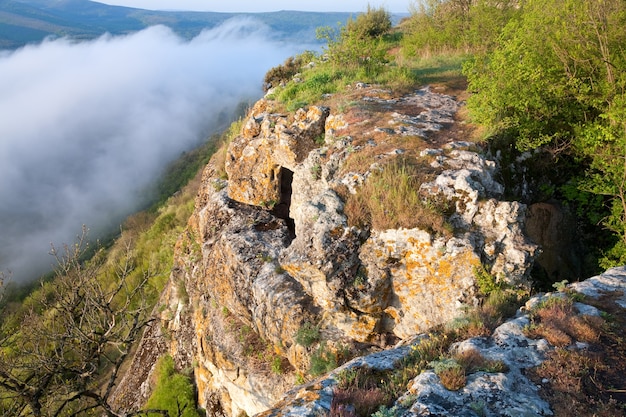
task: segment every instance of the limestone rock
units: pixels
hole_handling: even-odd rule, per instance
[[[229,144],[225,165],[228,180],[218,179],[214,160],[205,168],[193,215],[176,249],[176,258],[160,314],[164,327],[170,334],[168,349],[182,367],[197,362],[194,372],[201,406],[226,415],[255,414],[271,407],[294,383],[296,373],[272,374],[268,360],[255,360],[249,349],[287,359],[286,366],[307,373],[313,348],[296,344],[296,335],[306,322],[318,327],[327,346],[384,346],[400,339],[404,341],[458,316],[465,306],[477,304],[474,268],[486,263],[492,272],[518,285],[525,280],[537,248],[524,237],[525,205],[499,201],[504,189],[494,178],[497,166],[462,143],[441,151],[424,153],[424,158],[437,158],[438,176],[419,191],[426,197],[449,200],[456,210],[450,221],[456,228],[449,236],[435,236],[421,229],[363,230],[348,226],[344,203],[336,190],[344,186],[356,193],[379,163],[406,152],[397,146],[382,146],[384,135],[400,135],[416,128],[426,136],[451,124],[458,105],[452,98],[425,89],[401,99],[381,98],[383,105],[397,109],[391,125],[373,127],[376,138],[358,141],[344,132],[350,125],[339,115],[330,115],[329,108],[312,106],[289,115],[278,113],[266,98],[256,103],[244,123],[240,135]],[[312,386],[294,393],[294,405],[322,401],[307,412],[325,414],[332,398],[332,383],[322,381],[319,390]],[[382,367],[391,366],[408,352],[409,346],[401,346],[369,359],[352,362]],[[349,156],[365,149],[372,161],[369,172],[344,172],[344,163]],[[380,148],[380,155],[369,155]]]
[[[621,293],[621,297],[615,302],[623,308],[626,308],[626,267],[622,266],[609,269],[602,274],[593,277],[581,282],[570,284],[569,287],[573,290],[592,298],[599,298],[603,295],[609,293]]]
[[[229,197],[240,202],[257,206],[272,207],[280,202],[282,181],[285,181],[282,170],[291,170],[308,155],[308,152],[315,148],[324,134],[325,122],[329,114],[329,108],[311,106],[308,111],[301,109],[296,112],[290,124],[284,115],[266,113],[269,106],[267,100],[261,100],[253,109],[245,123],[241,135],[234,139],[227,150],[226,171],[229,177]]]
[[[536,295],[517,313],[516,317],[507,321],[496,329],[491,337],[476,337],[452,344],[450,354],[473,350],[489,360],[502,361],[508,369],[502,372],[491,372],[479,371],[468,375],[466,385],[456,392],[445,389],[435,371],[425,370],[410,382],[405,393],[399,397],[389,411],[395,416],[410,417],[425,416],[472,417],[479,415],[494,417],[540,417],[553,415],[550,405],[539,396],[539,387],[526,377],[525,370],[540,365],[553,348],[545,339],[532,339],[525,336],[524,329],[529,323],[528,311],[551,297],[563,297],[563,293]],[[317,380],[291,391],[271,409],[260,415],[264,417],[293,416],[298,417],[328,415],[332,402],[338,374],[348,369],[362,367],[376,371],[396,369],[402,365],[402,359],[411,353],[413,346],[428,340],[428,336],[422,336],[412,343],[354,359],[341,367]],[[589,297],[598,297],[605,294],[623,294],[626,283],[626,267],[611,268],[602,274],[579,283],[569,285],[570,290],[580,291]],[[588,314],[590,306],[582,305],[576,307],[580,314]],[[626,309],[626,303],[620,305]]]
[[[447,168],[431,182],[422,184],[420,191],[427,196],[442,196],[455,205],[455,213],[449,218],[456,231],[457,236],[461,231],[472,242],[483,263],[493,275],[513,285],[528,284],[530,270],[535,258],[539,254],[537,245],[528,239],[524,232],[524,227],[526,216],[526,206],[520,203],[497,200],[503,194],[503,186],[494,179],[496,168],[495,162],[489,160],[475,152],[455,149],[443,158],[443,166]]]
[[[384,331],[391,331],[403,339],[427,330],[431,327],[451,320],[458,315],[463,305],[471,304],[474,296],[474,267],[480,265],[480,261],[469,242],[459,239],[434,239],[427,232],[416,229],[408,230],[391,230],[376,233],[361,247],[361,259],[367,272],[368,282],[387,281],[388,285],[380,284],[372,286],[372,297],[377,296],[381,304],[379,308],[385,311]],[[358,304],[353,307],[359,309]]]

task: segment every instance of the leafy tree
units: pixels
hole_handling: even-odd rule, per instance
[[[115,272],[105,284],[99,275],[104,265],[104,258],[99,252],[89,262],[81,262],[81,258],[86,249],[86,229],[78,242],[59,251],[53,247],[52,252],[58,262],[57,277],[53,284],[43,284],[41,290],[24,302],[24,310],[15,316],[4,319],[0,329],[0,409],[4,415],[54,416],[87,414],[97,412],[101,415],[118,416],[108,402],[131,346],[149,320],[149,310],[143,300],[143,292],[150,276],[147,272],[136,282],[129,280],[134,261],[130,249],[116,264]]]
[[[403,25],[405,35],[403,40],[404,52],[407,56],[436,54],[453,51],[470,52],[478,50],[489,50],[493,48],[502,29],[517,11],[517,0],[427,0],[420,2],[418,6],[412,8],[411,16]]]
[[[370,76],[381,70],[383,65],[387,63],[387,49],[383,36],[388,33],[391,27],[391,18],[389,13],[382,8],[376,9],[368,6],[367,12],[357,16],[356,20],[350,20],[345,26],[336,28],[328,27],[317,28],[317,37],[327,41],[326,53],[335,67],[352,69],[359,68],[365,70],[365,75]]]
[[[605,196],[608,202],[608,209],[603,224],[614,233],[618,242],[608,254],[604,266],[626,260],[626,109],[626,53],[624,47],[626,43],[626,3],[622,0],[529,0],[522,3],[518,17],[511,20],[504,29],[498,47],[492,51],[478,56],[465,68],[472,94],[468,102],[471,115],[477,121],[489,127],[494,133],[505,134],[516,138],[516,145],[519,150],[548,149],[555,155],[566,153],[577,159],[581,169],[575,175],[579,190]],[[587,174],[581,179],[579,175],[582,170]]]

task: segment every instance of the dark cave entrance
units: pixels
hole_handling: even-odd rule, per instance
[[[295,239],[295,223],[293,219],[289,217],[290,206],[292,193],[293,171],[281,166],[279,174],[280,196],[280,200],[272,210],[272,214],[279,218],[286,220],[291,240]]]

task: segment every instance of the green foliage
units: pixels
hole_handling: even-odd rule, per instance
[[[522,3],[516,18],[511,19],[503,31],[497,47],[493,51],[478,55],[463,68],[468,77],[470,90],[475,92],[468,101],[471,117],[494,133],[505,134],[516,138],[516,147],[521,150],[548,148],[556,155],[566,153],[576,159],[579,165],[571,175],[573,180],[563,191],[581,205],[576,208],[580,213],[591,207],[585,216],[591,222],[600,220],[605,228],[615,235],[615,240],[605,253],[603,267],[614,265],[626,261],[626,197],[624,160],[626,156],[626,56],[623,52],[626,34],[622,29],[626,23],[626,4],[620,0],[608,0],[600,2],[583,2],[575,0],[539,0]],[[602,198],[590,198],[585,194],[593,194]]]
[[[295,342],[305,347],[309,347],[313,344],[320,340],[320,334],[319,327],[309,322],[305,322],[298,330],[295,337]]]
[[[351,30],[350,26],[346,26],[336,30],[329,28],[323,28],[318,31],[318,37],[324,39],[328,42],[326,50],[326,55],[330,63],[334,69],[345,69],[352,71],[366,78],[365,79],[374,77],[382,71],[384,65],[388,62],[387,51],[387,44],[382,37],[362,38],[362,33]]]
[[[283,367],[282,366],[282,358],[279,356],[274,356],[271,363],[271,368],[272,372],[278,375],[281,375],[284,371]]]
[[[479,57],[466,67],[471,90],[477,92],[468,103],[476,120],[496,129],[512,129],[519,133],[520,141],[518,147],[528,149],[560,139],[572,139],[575,128],[595,119],[603,113],[607,98],[613,100],[618,82],[620,60],[624,59],[619,52],[626,36],[619,28],[624,21],[623,3],[613,0],[595,4],[573,0],[542,0],[524,3],[518,19],[511,20],[504,30],[498,47],[491,53]]]
[[[394,406],[390,408],[384,405],[383,405],[381,406],[380,406],[379,410],[372,414],[372,417],[397,417],[397,416],[402,414],[405,410],[399,409],[399,407],[395,406]]]
[[[553,286],[554,289],[559,292],[563,292],[566,290],[568,282],[568,280],[562,280],[562,281],[554,283]]]
[[[485,267],[484,265],[474,267],[474,275],[479,291],[483,295],[488,295],[497,290],[501,289],[501,284],[497,280],[497,278],[490,273]]]
[[[336,353],[335,353],[328,348],[325,342],[322,342],[311,356],[309,373],[313,376],[318,376],[324,374],[333,370],[338,366],[337,357]]]
[[[347,23],[347,31],[351,35],[348,35],[362,40],[366,40],[381,37],[389,32],[392,26],[390,14],[383,8],[372,8],[369,4],[365,13],[360,14],[354,19],[350,19]]]
[[[338,372],[335,376],[336,381],[339,388],[345,389],[356,385],[357,378],[358,378],[360,373],[358,367],[351,367],[353,368],[344,369]]]
[[[390,16],[388,12],[381,8],[377,9],[369,7],[367,12],[359,15],[342,26],[332,27],[318,27],[316,36],[327,43],[324,52],[320,57],[308,51],[305,55],[288,59],[283,65],[272,69],[266,78],[266,82],[271,82],[272,86],[281,85],[270,96],[284,104],[287,110],[292,111],[320,101],[327,95],[340,92],[357,82],[375,83],[393,86],[397,88],[412,88],[416,82],[415,74],[405,62],[397,61],[388,51],[398,46],[403,36],[397,31],[392,33]]]
[[[157,378],[156,386],[145,407],[146,410],[167,410],[171,416],[190,417],[197,417],[201,415],[197,410],[195,400],[195,390],[192,382],[189,376],[176,372],[174,362],[171,356],[168,355],[161,358],[158,363],[156,368]],[[162,414],[156,413],[147,413],[148,416],[156,416]]]
[[[334,68],[347,68],[356,72],[360,75],[366,77],[371,77],[380,73],[383,67],[388,61],[387,53],[388,45],[383,36],[388,33],[391,28],[391,21],[390,14],[382,8],[375,9],[368,6],[367,12],[361,14],[354,20],[349,20],[345,26],[334,29],[329,27],[319,28],[317,34],[319,38],[327,41],[326,54]]]
[[[406,56],[426,56],[443,53],[480,51],[489,50],[495,46],[498,36],[505,25],[516,13],[518,1],[512,0],[478,0],[474,1],[460,0],[429,0],[421,3],[418,7],[413,10],[410,18],[403,24],[402,28],[405,32],[402,42],[403,51]]]
[[[460,369],[462,368],[460,364],[453,358],[442,358],[442,359],[430,362],[429,365],[437,375],[439,375],[444,372],[448,370],[457,368]]]
[[[289,83],[281,90],[277,94],[277,99],[282,102],[287,104],[287,110],[293,111],[308,104],[318,102],[324,94],[329,94],[337,92],[340,87],[343,74],[342,71],[336,71],[331,68],[322,67],[309,70],[303,77],[303,81],[293,81]]]

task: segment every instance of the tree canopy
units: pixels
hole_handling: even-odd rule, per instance
[[[548,149],[555,153],[567,153],[578,161],[581,171],[572,174],[571,182],[575,182],[579,191],[605,196],[607,203],[605,216],[602,223],[619,238],[614,247],[606,254],[604,266],[626,262],[626,30],[626,3],[621,0],[528,0],[520,3],[519,13],[504,26],[495,48],[482,53],[477,53],[465,68],[472,94],[468,102],[472,118],[489,128],[493,134],[505,134],[515,138],[516,147],[520,150]]]

